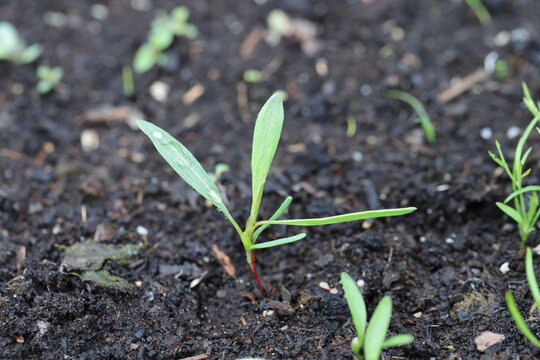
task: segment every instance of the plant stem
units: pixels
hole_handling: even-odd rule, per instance
[[[248,262],[251,267],[251,269],[256,279],[259,290],[263,296],[264,294],[264,290],[259,276],[256,268],[255,255],[254,251],[250,251],[248,255]]]

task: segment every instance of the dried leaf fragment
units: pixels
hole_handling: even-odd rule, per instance
[[[219,249],[219,247],[214,243],[212,243],[211,245],[212,251],[212,253],[227,273],[229,275],[234,277],[236,273],[236,271],[235,267],[230,258],[226,253]]]

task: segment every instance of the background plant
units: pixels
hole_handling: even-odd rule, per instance
[[[22,65],[31,63],[37,59],[42,52],[42,47],[38,44],[27,46],[24,40],[20,38],[17,30],[11,23],[0,21],[0,60],[5,60],[17,65]]]
[[[36,86],[37,91],[41,94],[45,94],[51,91],[61,80],[64,74],[62,68],[58,67],[50,67],[42,65],[37,68],[36,73],[39,79],[39,81]]]
[[[291,203],[292,197],[287,197],[273,215],[267,220],[261,221],[257,219],[264,187],[271,163],[275,154],[280,137],[284,118],[284,112],[282,100],[279,94],[274,94],[262,107],[257,117],[254,131],[251,163],[252,173],[252,203],[249,217],[244,229],[240,227],[229,212],[213,179],[195,158],[183,145],[162,129],[148,122],[141,120],[137,121],[138,126],[150,139],[160,154],[183,179],[200,194],[217,207],[231,223],[240,237],[246,252],[247,261],[250,266],[258,284],[259,290],[263,293],[263,287],[257,272],[255,262],[255,250],[273,247],[290,243],[305,238],[306,234],[302,233],[292,236],[262,243],[256,243],[261,233],[270,225],[312,226],[332,224],[379,217],[404,215],[417,209],[413,207],[359,212],[314,219],[302,219],[278,220]]]
[[[523,83],[524,99],[522,100],[534,116],[520,138],[516,147],[513,164],[511,170],[505,158],[498,141],[496,141],[496,147],[498,152],[498,156],[489,151],[489,154],[494,161],[505,170],[512,182],[512,192],[504,201],[504,203],[498,202],[496,204],[503,212],[516,221],[521,237],[521,246],[523,247],[529,235],[534,230],[540,216],[540,212],[539,201],[537,191],[540,191],[540,186],[534,185],[523,187],[523,179],[530,174],[531,169],[524,171],[524,167],[528,156],[533,148],[530,148],[524,152],[525,143],[534,127],[540,119],[540,104],[535,104],[525,83]],[[525,200],[525,194],[529,194],[528,201]],[[507,205],[511,200],[514,206]]]
[[[146,72],[156,65],[163,66],[167,61],[167,56],[162,52],[170,47],[174,40],[175,36],[179,37],[184,36],[191,39],[197,36],[198,30],[195,25],[187,22],[189,15],[189,11],[185,6],[180,6],[173,9],[170,14],[160,10],[152,22],[147,42],[141,45],[137,51],[133,63],[133,68],[135,72],[140,73]]]
[[[429,117],[427,112],[419,100],[412,95],[404,91],[399,90],[395,89],[391,89],[386,92],[387,97],[391,98],[398,99],[407,103],[415,110],[418,115],[416,122],[420,123],[429,142],[433,144],[436,140],[435,135],[435,128]]]
[[[528,327],[525,322],[518,309],[514,299],[513,293],[509,291],[506,294],[506,302],[510,313],[516,324],[520,330],[536,347],[540,347],[540,342]],[[527,280],[529,285],[530,290],[536,305],[536,309],[540,312],[540,292],[534,272],[533,262],[531,249],[527,247],[526,254],[526,261],[525,263]]]
[[[366,329],[367,317],[366,306],[362,295],[353,279],[347,273],[341,272],[341,279],[348,306],[350,310],[357,336],[352,340],[351,347],[354,354],[361,360],[378,360],[383,348],[405,345],[412,343],[415,340],[413,336],[406,334],[395,335],[386,339],[386,336],[391,318],[392,308],[392,299],[388,296],[383,297],[377,306]]]
[[[465,0],[466,2],[475,14],[481,24],[485,26],[490,24],[492,19],[492,18],[489,12],[481,0]]]

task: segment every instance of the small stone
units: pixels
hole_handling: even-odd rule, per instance
[[[480,135],[484,140],[490,140],[493,134],[492,129],[488,127],[486,127],[482,129],[481,128]]]
[[[24,343],[24,337],[20,334],[18,334],[16,338],[16,342],[20,344]]]
[[[509,262],[506,262],[504,263],[500,266],[499,271],[503,274],[505,274],[509,272],[510,270],[509,266]]]
[[[475,343],[478,351],[485,352],[490,352],[497,351],[493,347],[496,345],[501,343],[505,338],[505,336],[501,334],[497,334],[489,331],[485,331],[475,338]]]
[[[510,32],[506,31],[502,31],[495,35],[495,37],[493,39],[494,44],[498,47],[502,47],[507,46],[511,39],[511,35]]]
[[[44,335],[49,329],[50,327],[50,323],[46,321],[39,320],[37,321],[38,333],[38,337],[40,337]]]
[[[516,138],[519,134],[520,132],[520,128],[516,126],[512,126],[507,130],[506,135],[508,139],[512,139]]]
[[[263,317],[268,317],[273,315],[274,314],[274,310],[264,310],[263,313]]]
[[[92,129],[86,129],[88,130],[84,130],[81,134],[80,140],[82,149],[86,152],[90,152],[91,151],[96,150],[100,147],[99,135],[97,131]]]
[[[148,234],[148,230],[143,226],[139,225],[138,227],[137,225],[136,232],[141,236],[147,236]]]
[[[417,312],[412,315],[416,318],[421,318],[422,314],[422,312]]]
[[[130,345],[130,349],[133,350],[135,350],[139,348],[140,344],[136,343],[131,343]]]
[[[157,101],[162,103],[166,102],[169,94],[170,89],[169,85],[161,81],[157,81],[153,83],[152,84],[149,89],[151,96]]]

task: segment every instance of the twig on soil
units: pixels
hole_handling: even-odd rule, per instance
[[[206,353],[207,354],[202,354],[185,358],[178,360],[196,360],[207,359],[209,355]]]
[[[472,73],[459,80],[457,83],[453,84],[447,89],[441,92],[437,96],[437,101],[440,103],[445,103],[450,101],[462,94],[468,90],[474,85],[487,79],[489,74],[485,69],[480,69]]]
[[[263,27],[259,26],[255,26],[245,39],[240,48],[240,57],[245,58],[249,57],[255,48],[262,38],[263,34]]]

